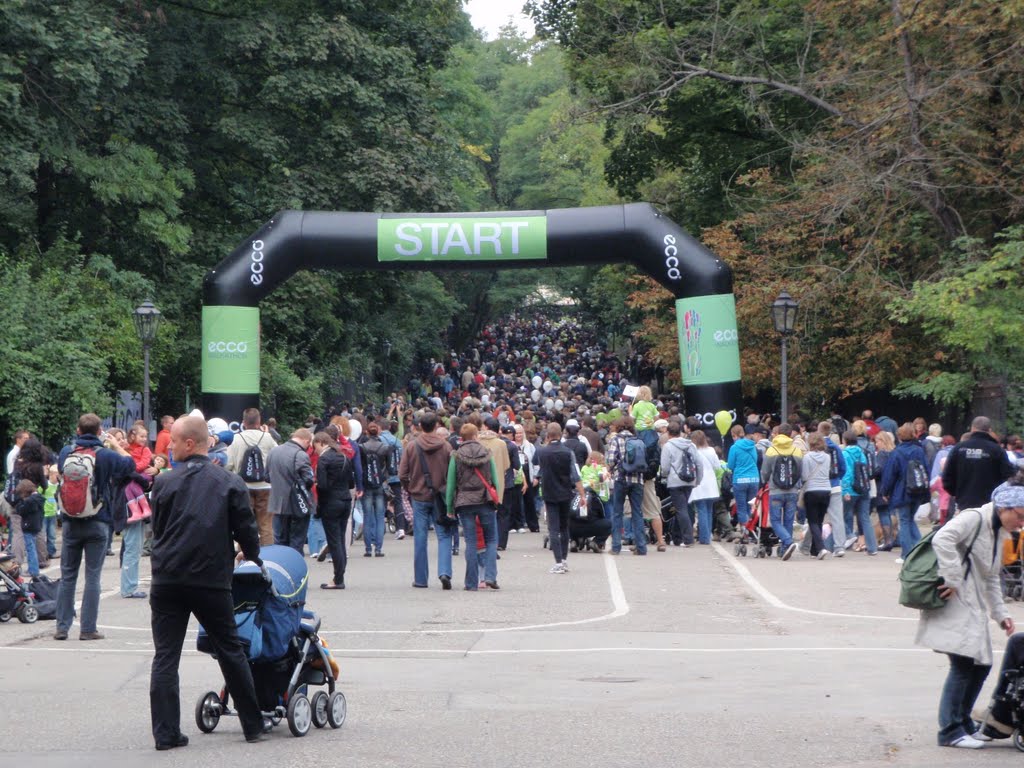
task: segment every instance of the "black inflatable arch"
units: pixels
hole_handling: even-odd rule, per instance
[[[244,408],[259,405],[260,357],[259,301],[301,269],[353,270],[510,268],[588,265],[630,261],[674,293],[686,411],[710,425],[717,410],[737,411],[741,401],[738,338],[730,267],[652,206],[642,204],[540,211],[425,214],[397,214],[283,211],[242,243],[204,279],[202,379],[204,413],[236,420]]]

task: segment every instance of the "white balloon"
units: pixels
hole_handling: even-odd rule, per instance
[[[555,401],[555,409],[558,410],[562,410],[564,407],[564,401],[560,399]]]
[[[554,405],[555,405],[553,400],[549,398],[545,402],[545,408],[550,411],[554,409]]]
[[[543,388],[544,392],[546,392],[550,393],[553,388],[553,383],[550,381],[545,381],[543,384]]]
[[[539,402],[541,396],[541,392],[535,388],[531,393],[531,399],[535,402]]]
[[[362,425],[357,419],[349,419],[349,425],[350,433],[348,438],[352,443],[358,440],[362,433]]]
[[[543,379],[539,376],[535,375],[532,379],[532,384],[535,389],[539,389],[542,384]]]

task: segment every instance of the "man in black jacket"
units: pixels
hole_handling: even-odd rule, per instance
[[[957,510],[977,508],[990,502],[993,489],[1016,472],[1006,453],[991,434],[991,423],[988,417],[978,416],[972,422],[970,435],[953,448],[947,458],[942,474],[942,483],[945,490],[955,498]]]
[[[180,732],[179,662],[190,614],[194,615],[206,630],[239,715],[247,742],[259,740],[264,726],[247,657],[237,633],[231,591],[235,540],[246,558],[262,567],[258,530],[246,486],[239,476],[213,464],[208,457],[207,425],[200,417],[186,416],[176,420],[171,431],[171,446],[178,465],[173,471],[157,476],[151,496],[153,539],[152,557],[151,626],[155,649],[150,681],[151,723],[157,751],[186,746],[189,740]]]

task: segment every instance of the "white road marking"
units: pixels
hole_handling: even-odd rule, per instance
[[[499,649],[469,650],[447,649],[398,649],[330,648],[331,654],[339,658],[357,658],[377,655],[394,657],[399,656],[414,658],[426,655],[473,656],[511,655],[553,655],[599,653],[627,653],[704,654],[714,655],[723,654],[769,654],[792,653],[800,654],[815,653],[848,653],[852,654],[869,653],[873,654],[884,653],[906,654],[935,653],[926,648],[886,647],[794,647],[700,648],[616,646],[612,647],[561,648],[539,649]],[[130,648],[98,648],[91,644],[88,648],[73,647],[23,646],[4,647],[5,651],[39,652],[152,655],[152,649]],[[188,656],[207,656],[195,650],[183,649],[182,654]],[[994,655],[1001,655],[1003,650],[993,650]]]
[[[712,546],[733,568],[749,587],[767,603],[776,608],[805,614],[838,618],[897,621],[918,621],[918,617],[901,617],[855,614],[821,611],[792,606],[784,602],[762,585],[738,559],[731,554],[719,542],[713,542]]]
[[[630,609],[613,556],[605,555],[604,560],[608,584],[613,608],[611,612],[600,616],[576,620],[507,627],[469,628],[450,628],[375,630],[324,630],[317,633],[324,636],[347,635],[431,635],[454,634],[485,634],[504,633],[582,625],[610,620],[622,617],[629,613]],[[150,628],[99,625],[100,629],[149,632]],[[193,633],[198,630],[188,630]]]

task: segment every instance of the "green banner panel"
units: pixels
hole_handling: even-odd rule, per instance
[[[205,393],[234,394],[260,393],[259,309],[254,307],[218,306],[204,306],[202,310],[202,388]]]
[[[503,217],[474,217],[382,218],[378,220],[378,235],[377,246],[379,262],[413,261],[436,262],[523,260],[545,260],[547,256],[547,222],[544,216],[507,216]]]
[[[676,307],[681,369],[684,385],[689,386],[739,381],[741,375],[735,302],[733,295],[729,294],[714,295],[677,299]]]

